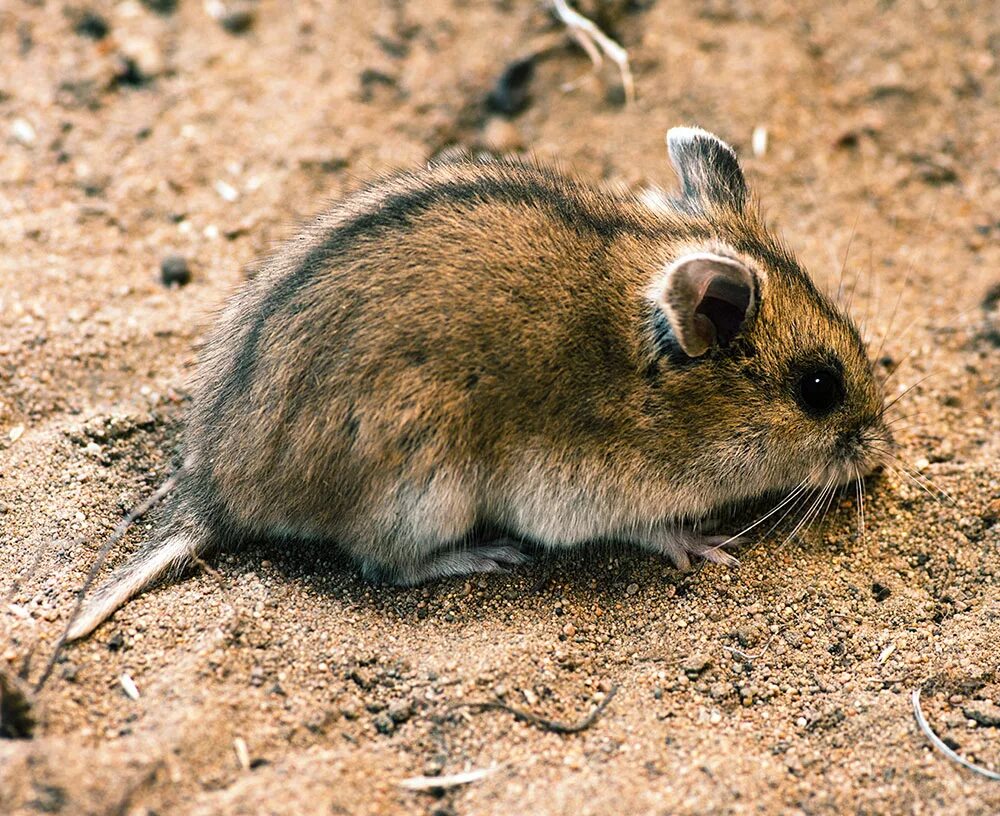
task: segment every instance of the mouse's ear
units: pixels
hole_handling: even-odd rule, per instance
[[[674,127],[667,132],[666,141],[671,161],[681,181],[683,197],[696,206],[712,205],[739,211],[745,207],[748,199],[748,191],[744,175],[733,148],[714,135],[696,127]]]
[[[671,264],[652,292],[653,299],[672,327],[674,338],[688,357],[699,357],[714,347],[726,347],[738,335],[755,312],[757,296],[754,273],[739,261],[709,253],[694,253],[682,257]]]

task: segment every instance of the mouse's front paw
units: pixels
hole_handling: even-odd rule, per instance
[[[668,557],[679,570],[686,571],[690,569],[692,556],[705,560],[734,567],[739,562],[724,549],[742,543],[740,537],[729,537],[720,535],[706,536],[684,528],[663,527],[655,530],[650,534],[639,539],[637,543],[645,549]]]
[[[722,535],[704,536],[691,534],[691,539],[687,544],[688,552],[705,560],[728,566],[737,566],[739,562],[735,557],[725,551],[725,547],[732,547],[743,543],[743,539],[739,537],[731,537]]]

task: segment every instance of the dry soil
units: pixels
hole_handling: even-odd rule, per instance
[[[0,813],[321,813],[380,814],[998,813],[1000,784],[972,774],[932,749],[915,724],[909,695],[919,687],[930,722],[966,758],[1000,770],[1000,407],[1000,244],[1000,7],[994,2],[720,1],[588,3],[632,55],[639,100],[626,107],[613,69],[592,77],[587,60],[538,2],[281,2],[266,0],[212,15],[211,2],[3,0],[0,20],[0,667],[36,684],[98,547],[125,511],[165,478],[181,434],[187,376],[211,315],[256,259],[303,218],[382,171],[414,165],[456,142],[528,150],[597,181],[673,185],[662,138],[669,125],[696,122],[736,144],[766,211],[822,286],[843,287],[889,373],[889,397],[900,394],[899,456],[935,487],[892,473],[868,485],[863,535],[855,497],[841,496],[825,524],[787,541],[787,528],[753,540],[735,570],[711,566],[684,576],[650,555],[599,548],[493,575],[403,591],[369,586],[332,553],[306,548],[248,550],[132,602],[88,640],[63,651],[45,688],[30,697],[33,738],[0,740]],[[541,51],[523,111],[510,117],[490,112],[485,100],[508,64]],[[617,694],[590,729],[564,736],[466,702],[492,700],[573,723],[615,688]],[[492,768],[484,779],[442,791],[407,792],[401,779]],[[161,259],[174,253],[189,260],[192,282],[170,289],[159,282]],[[141,523],[112,555],[119,564],[143,537]],[[766,149],[752,150],[754,130],[767,133]]]

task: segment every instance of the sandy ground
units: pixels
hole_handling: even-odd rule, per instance
[[[787,529],[753,542],[736,571],[712,566],[684,576],[650,555],[596,549],[493,576],[405,591],[369,587],[330,552],[257,550],[212,559],[213,569],[138,598],[87,641],[66,650],[32,705],[33,739],[0,739],[0,813],[424,813],[428,814],[907,813],[986,814],[1000,812],[1000,787],[933,752],[913,721],[909,693],[919,687],[932,724],[965,757],[998,770],[1000,762],[1000,521],[1000,326],[990,289],[1000,284],[1000,7],[994,2],[605,2],[607,21],[632,54],[639,102],[625,108],[612,70],[597,78],[538,2],[255,3],[247,31],[229,32],[198,3],[4,1],[0,7],[0,667],[37,681],[97,548],[125,511],[165,478],[181,432],[187,375],[210,316],[256,258],[303,218],[380,171],[413,165],[454,142],[529,149],[596,180],[673,185],[661,139],[668,125],[696,122],[736,144],[768,213],[822,285],[836,288],[844,255],[853,312],[885,350],[890,396],[911,388],[900,403],[900,456],[955,499],[942,502],[896,473],[869,485],[863,537],[855,499],[845,495],[823,526],[786,542]],[[512,119],[489,115],[483,101],[509,62],[544,47],[524,111]],[[462,702],[496,700],[570,723],[582,717],[617,688],[602,717],[581,734],[561,735]],[[466,786],[415,794],[398,787],[400,779],[484,768],[494,773]],[[159,283],[160,260],[176,252],[189,259],[193,282],[170,290]],[[119,564],[143,536],[142,523],[112,557]],[[768,149],[754,156],[750,134],[765,126]],[[124,694],[123,673],[137,684],[138,700]]]

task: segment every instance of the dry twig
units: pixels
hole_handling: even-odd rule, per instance
[[[398,786],[411,791],[423,791],[439,789],[445,789],[479,781],[495,772],[498,768],[493,768],[480,769],[454,774],[439,776],[418,776],[399,781]]]
[[[617,686],[612,686],[610,690],[591,713],[576,723],[565,723],[542,717],[531,712],[517,708],[499,700],[480,702],[458,702],[456,706],[465,706],[473,709],[478,712],[493,710],[501,710],[511,714],[515,719],[529,724],[551,733],[564,734],[573,734],[582,732],[588,729],[598,720],[617,692]]]
[[[615,63],[619,71],[627,102],[632,103],[635,99],[635,88],[627,51],[613,39],[608,36],[592,21],[569,6],[566,0],[552,0],[552,7],[557,17],[566,27],[573,39],[581,46],[593,63],[595,70],[599,69],[605,56]]]

